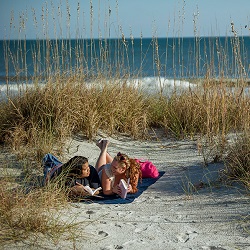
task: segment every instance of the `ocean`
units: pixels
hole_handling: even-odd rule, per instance
[[[139,78],[152,84],[159,78],[171,81],[174,80],[185,81],[207,77],[216,78],[222,77],[232,79],[243,77],[248,78],[249,73],[250,45],[250,37],[192,37],[188,38],[163,38],[107,39],[77,39],[65,40],[61,39],[53,40],[20,40],[0,41],[0,85],[28,82],[32,83],[33,77],[38,76],[42,79],[54,74],[72,74],[72,72],[80,72],[90,79],[94,76],[101,72],[104,75],[124,76],[134,78]]]

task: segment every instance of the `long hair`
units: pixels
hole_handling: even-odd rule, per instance
[[[119,162],[120,166],[125,167],[126,167],[126,177],[127,179],[130,178],[130,183],[132,187],[132,189],[131,193],[135,193],[138,191],[137,184],[138,186],[138,181],[142,179],[142,175],[141,168],[139,163],[135,161],[135,159],[130,158],[125,154],[123,154],[119,152],[114,158],[115,160]]]
[[[73,156],[69,161],[62,165],[62,172],[68,176],[74,177],[73,176],[77,177],[77,176],[81,175],[82,171],[82,165],[89,161],[88,160],[86,157],[80,156]]]

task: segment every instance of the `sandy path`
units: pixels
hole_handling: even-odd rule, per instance
[[[250,235],[243,229],[245,216],[249,214],[249,197],[245,196],[238,188],[223,186],[218,180],[218,172],[223,166],[219,164],[211,164],[207,167],[203,166],[202,156],[198,155],[196,143],[191,141],[136,141],[126,138],[109,138],[111,143],[109,152],[113,155],[119,151],[124,152],[133,157],[149,159],[155,163],[161,173],[161,177],[157,180],[143,180],[139,195],[131,196],[125,201],[121,199],[105,201],[72,204],[71,214],[78,214],[78,220],[86,222],[85,228],[91,235],[88,240],[76,241],[76,249],[212,249],[250,249]],[[92,143],[85,141],[73,140],[69,152],[69,156],[80,154],[89,157],[90,164],[95,162],[99,152],[97,147]],[[201,182],[205,183],[205,187],[200,189],[196,192],[192,191],[190,183],[195,184]]]

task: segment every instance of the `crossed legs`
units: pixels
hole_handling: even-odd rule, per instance
[[[100,149],[101,151],[96,163],[95,167],[98,173],[100,171],[102,166],[108,164],[106,163],[110,163],[114,160],[113,159],[110,155],[107,150],[109,142],[108,140],[100,139],[96,144]]]

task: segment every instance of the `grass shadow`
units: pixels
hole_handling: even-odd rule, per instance
[[[167,170],[163,176],[156,182],[151,190],[153,192],[158,191],[156,192],[166,196],[170,196],[174,197],[186,195],[186,196],[199,195],[209,195],[213,194],[214,197],[218,197],[228,195],[245,195],[248,193],[242,184],[234,182],[232,183],[227,183],[227,179],[226,181],[220,173],[223,173],[224,167],[223,163],[212,163],[207,166],[203,166],[202,164],[193,165],[182,167],[178,167],[172,168]]]

